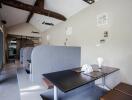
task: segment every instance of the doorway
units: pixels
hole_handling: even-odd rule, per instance
[[[17,45],[17,43],[15,39],[12,39],[8,40],[8,63],[15,63],[15,62],[17,55],[16,51]]]
[[[7,38],[8,44],[8,53],[6,54],[8,54],[7,58],[7,62],[10,63],[15,63],[16,59],[18,62],[20,59],[20,49],[22,48],[29,47],[33,47],[40,44],[39,39],[40,38],[25,36],[13,35],[9,35],[9,33]]]

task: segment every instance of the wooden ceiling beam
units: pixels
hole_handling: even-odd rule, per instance
[[[28,16],[26,23],[29,23],[34,14],[35,13],[31,12],[30,13]]]
[[[34,7],[37,6],[41,8],[39,9],[44,9],[44,0],[36,0],[35,5],[34,3]],[[27,19],[26,23],[29,23],[34,14],[34,13],[35,12],[31,11]]]
[[[19,1],[13,0],[1,0],[2,3],[9,6],[24,10],[39,14],[51,17],[64,21],[66,21],[66,17],[60,14],[49,10],[43,9],[42,8],[37,6],[33,6],[28,4],[23,3]]]
[[[38,6],[42,9],[44,9],[44,0],[36,0],[39,2],[35,5]]]
[[[2,8],[1,0],[0,1],[0,8]]]

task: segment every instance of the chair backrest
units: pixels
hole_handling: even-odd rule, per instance
[[[38,46],[33,49],[31,57],[32,65],[32,78],[34,82],[40,82],[42,78],[42,74],[47,73],[48,73],[64,70],[75,68],[79,67],[80,66],[81,56],[81,48],[79,47],[73,47],[57,46],[48,46],[40,45],[42,46]]]

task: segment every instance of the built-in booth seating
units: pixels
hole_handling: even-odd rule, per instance
[[[30,67],[31,59],[31,55],[33,48],[34,47],[24,47],[26,48],[21,48],[20,53],[20,62],[28,73],[30,72]]]
[[[132,85],[129,85],[125,83],[121,83],[119,84],[105,95],[100,98],[100,100],[132,100]]]
[[[43,74],[59,71],[75,68],[76,68],[80,67],[81,55],[81,48],[79,47],[74,47],[58,46],[51,46],[45,45],[42,45],[35,47],[32,52],[31,59],[32,62],[31,63],[32,69],[31,67],[32,73],[31,72],[32,81],[38,83],[42,83],[42,79],[45,78],[41,75]],[[45,84],[44,81],[43,84]]]
[[[53,87],[53,86],[54,85],[47,81],[43,75],[44,74],[55,72],[72,69],[80,67],[81,55],[81,49],[80,47],[76,47],[56,46],[48,46],[40,45],[42,46],[38,46],[33,49],[31,57],[31,67],[32,65],[31,72],[31,78],[32,82],[33,82],[41,86],[43,86],[47,88],[50,88],[47,84],[50,84],[51,88]],[[65,100],[98,100],[100,97],[101,96],[105,94],[107,92],[103,89],[101,89],[93,84],[95,83],[93,82],[90,83],[84,86],[74,90],[67,93],[64,93],[58,89],[58,98]],[[46,96],[51,97],[47,99],[49,100],[53,100],[54,95],[53,94],[54,90],[53,89],[49,89],[47,90],[42,92],[40,95],[41,96],[43,100],[48,100],[44,97]],[[95,95],[96,93],[96,97]]]

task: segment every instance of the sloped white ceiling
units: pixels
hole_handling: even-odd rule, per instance
[[[5,20],[7,21],[7,25],[6,26],[8,27],[13,26],[20,23],[26,22],[27,18],[27,17],[29,14],[29,12],[24,10],[22,10],[8,6],[4,5],[2,5],[2,9],[0,9],[0,17]],[[35,0],[17,0],[31,5],[33,5],[34,4]]]
[[[45,9],[46,9],[57,12],[65,16],[67,19],[77,13],[81,10],[87,7],[89,5],[82,0],[45,0]],[[42,24],[43,21],[50,22],[56,25],[57,24],[61,22],[62,22],[62,21],[49,17],[40,15],[38,14],[34,14],[33,18],[31,19],[30,23],[40,30],[41,32],[45,31],[45,30],[50,28],[51,27],[53,26],[50,26]]]
[[[40,15],[38,14],[34,14],[34,15],[30,21],[31,24],[33,25],[42,32],[46,31],[44,30],[51,28],[49,27],[53,27],[48,25],[42,24],[42,22],[46,21],[44,22],[53,23],[55,25],[61,22],[62,22],[62,21],[49,17]]]
[[[32,33],[32,31],[37,32],[39,32],[39,30],[34,27],[34,26],[29,23],[22,23],[15,25],[8,28],[7,33],[8,31],[8,34],[18,35],[23,36],[28,36],[37,37],[41,37],[41,34],[36,34],[38,33],[34,34],[36,33]]]
[[[85,8],[89,5],[82,0],[45,0],[45,3],[44,8],[52,11],[57,12],[65,16],[67,19],[77,13],[81,10]],[[26,22],[27,18],[29,14],[29,12],[22,10],[18,9],[3,5],[2,8],[1,10],[0,8],[0,14],[2,18],[3,19],[7,21],[7,27],[9,27],[17,24]],[[30,23],[33,25],[41,31],[43,32],[44,31],[47,29],[48,29],[53,26],[50,26],[42,24],[43,21],[50,22],[54,23],[55,25],[61,22],[62,22],[62,21],[52,18],[45,16],[40,15],[38,14],[34,14],[34,15],[31,20]],[[34,4],[36,0],[19,0],[19,1],[32,5]]]
[[[21,10],[11,7],[3,5],[2,4],[2,9],[0,9],[0,14],[2,19],[7,21],[7,26],[6,24],[7,27],[15,25],[21,23],[25,22],[29,13],[29,12],[22,10]]]
[[[45,8],[46,8],[53,11],[58,12],[62,14],[66,17],[68,18],[78,12],[84,8],[85,8],[89,5],[82,0],[45,0]]]

